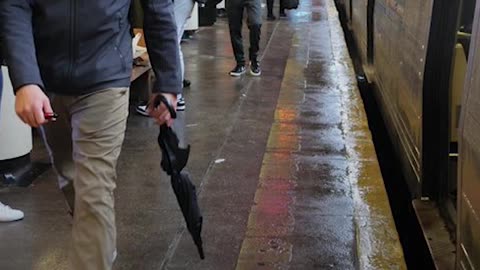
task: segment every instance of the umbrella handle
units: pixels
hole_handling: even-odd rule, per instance
[[[175,110],[166,97],[160,94],[155,97],[154,104],[153,104],[155,108],[159,106],[162,102],[164,104],[169,111],[172,118],[175,119],[177,115]]]

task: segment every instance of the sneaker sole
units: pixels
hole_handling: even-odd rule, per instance
[[[256,77],[261,75],[261,72],[257,73],[255,73],[251,70],[250,69],[250,73],[252,76],[256,76]]]
[[[229,75],[233,77],[239,77],[247,72],[245,71],[241,73],[234,73],[230,72]]]
[[[0,223],[6,223],[20,221],[24,219],[24,215],[23,213],[20,215],[18,215],[14,217],[8,217],[0,219]]]
[[[1,219],[0,222],[1,223],[5,223],[16,222],[20,221],[24,219],[24,217],[20,217],[22,218],[5,219]]]

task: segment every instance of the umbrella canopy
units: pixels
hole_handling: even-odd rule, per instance
[[[199,208],[195,186],[191,181],[187,173],[181,172],[187,163],[190,150],[190,145],[185,149],[179,147],[179,140],[175,133],[171,128],[165,124],[160,127],[160,132],[158,138],[158,143],[162,151],[162,155],[161,168],[171,176],[171,184],[186,222],[187,227],[196,245],[201,259],[204,259],[203,243],[201,237],[202,223],[203,219]],[[165,104],[169,110],[172,118],[176,118],[176,113],[165,98],[159,94],[158,106],[160,102]]]

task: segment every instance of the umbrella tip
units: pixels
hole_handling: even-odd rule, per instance
[[[204,260],[205,259],[204,250],[203,252],[203,247],[201,246],[197,246],[197,247],[201,260]]]

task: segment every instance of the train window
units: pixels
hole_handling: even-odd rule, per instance
[[[460,22],[460,30],[465,32],[470,33],[472,32],[472,28],[474,15],[475,5],[475,0],[464,0],[462,3],[462,8]]]
[[[462,8],[459,23],[460,21],[459,27],[458,42],[463,46],[465,53],[466,57],[468,58],[469,47],[474,15],[475,5],[476,0],[464,0],[462,3]]]
[[[448,195],[454,207],[456,206],[457,192],[457,169],[458,147],[458,129],[459,125],[462,96],[467,68],[468,57],[470,48],[470,43],[476,0],[463,0],[459,21],[459,27],[457,35],[457,41],[454,50],[452,65],[452,74],[450,92],[450,160],[450,171],[448,187]]]

